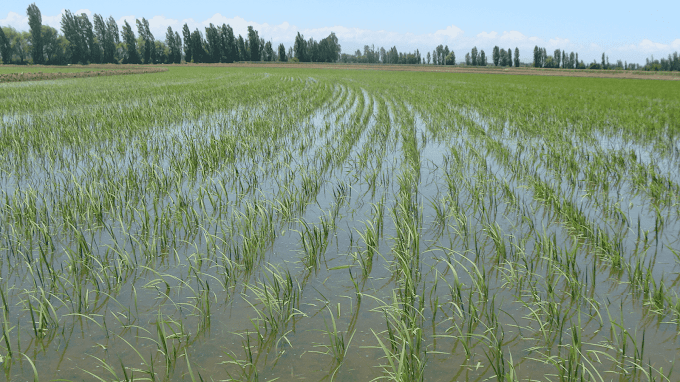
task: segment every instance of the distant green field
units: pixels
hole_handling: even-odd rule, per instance
[[[680,318],[680,82],[504,75],[312,69],[171,67],[168,72],[141,75],[0,84],[0,288],[2,323],[0,354],[7,380],[257,380],[540,381],[676,381]]]

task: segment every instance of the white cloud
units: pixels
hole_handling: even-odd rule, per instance
[[[656,51],[665,50],[669,48],[671,46],[663,44],[654,42],[648,39],[643,39],[639,46],[640,49],[647,52],[652,52]]]
[[[20,31],[26,31],[29,29],[28,24],[28,17],[19,14],[14,12],[8,12],[7,17],[3,19],[0,19],[0,25],[5,26],[9,26]]]
[[[436,37],[443,38],[454,39],[463,35],[464,31],[456,26],[452,25],[447,27],[443,30],[439,30],[434,33],[435,38]]]
[[[493,31],[488,33],[486,32],[482,32],[478,34],[477,35],[478,38],[483,39],[490,39],[497,38],[495,37],[499,34],[497,32]]]
[[[509,31],[511,32],[504,31],[500,38],[499,39],[504,42],[511,43],[523,43],[525,42],[530,38],[518,31]]]
[[[554,49],[560,49],[565,50],[567,49],[572,45],[570,40],[562,38],[556,37],[556,38],[548,40],[548,46]]]
[[[648,39],[643,39],[640,43],[636,44],[629,44],[618,47],[612,49],[613,51],[630,52],[635,52],[647,54],[664,53],[670,53],[680,48],[680,39],[674,39],[671,43],[667,44],[660,43],[652,41]]]
[[[61,22],[62,16],[65,12],[65,9],[62,9],[59,14],[58,14],[54,16],[48,16],[42,15],[42,23],[58,30],[60,30],[61,26]]]

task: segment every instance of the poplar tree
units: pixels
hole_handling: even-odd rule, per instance
[[[106,24],[107,32],[113,42],[112,48],[111,62],[118,62],[119,58],[117,51],[117,45],[121,43],[119,30],[118,25],[115,19],[111,16],[107,19]]]
[[[132,28],[128,22],[124,21],[123,27],[121,32],[121,36],[126,48],[126,56],[123,63],[138,64],[139,62],[139,58],[136,45],[136,40],[134,32]]]
[[[33,64],[44,64],[43,43],[41,34],[42,30],[42,22],[41,13],[35,3],[31,3],[27,9],[28,23],[30,28],[32,51],[31,55],[33,59]]]
[[[3,63],[8,65],[11,61],[11,48],[9,39],[6,36],[2,28],[0,26],[0,59],[1,57]]]
[[[476,46],[472,48],[471,53],[471,64],[474,66],[479,65],[477,64],[478,52]]]
[[[206,53],[203,46],[204,42],[203,37],[200,31],[196,28],[190,35],[190,44],[194,63],[205,62]]]
[[[182,30],[184,40],[184,44],[185,62],[189,63],[190,62],[191,62],[193,58],[193,54],[191,48],[191,33],[189,29],[187,24],[185,23]]]
[[[98,43],[95,39],[94,31],[93,30],[93,26],[88,17],[86,13],[81,13],[81,15],[79,16],[82,38],[85,43],[86,47],[86,51],[85,60],[89,62],[96,63],[101,63],[101,51]]]
[[[540,51],[537,45],[534,47],[533,58],[533,66],[536,67],[540,67]]]
[[[512,67],[513,64],[512,59],[512,50],[509,48],[508,47],[507,54],[507,66]]]
[[[241,61],[246,61],[248,58],[248,53],[246,49],[246,44],[242,36],[242,35],[239,34],[237,43],[238,47],[239,56],[238,60]]]
[[[294,42],[294,47],[293,47],[295,54],[295,58],[296,58],[301,62],[306,62],[307,60],[307,51],[306,42],[304,39],[303,35],[302,35],[298,32]]]
[[[216,27],[211,23],[205,28],[206,36],[207,47],[208,51],[207,53],[209,62],[216,63],[220,61],[221,54],[221,47],[222,43],[221,40],[220,33]]]
[[[282,42],[278,47],[278,60],[282,62],[287,62],[288,60],[287,56],[286,55],[286,51],[284,46]]]
[[[492,59],[495,67],[499,65],[500,55],[500,51],[498,46],[494,46],[492,53]]]
[[[182,49],[182,40],[178,32],[176,30],[175,33],[175,54],[174,61],[172,62],[179,64],[181,63]]]
[[[262,48],[260,45],[260,39],[258,33],[252,26],[248,26],[248,36],[250,52],[250,61],[260,61],[261,55],[260,51]]]
[[[145,64],[154,63],[156,54],[155,49],[155,40],[153,35],[151,34],[148,21],[144,18],[141,20],[136,20],[138,31],[140,37],[144,43],[143,50],[143,56]]]
[[[115,49],[116,49],[114,41],[117,36],[117,28],[114,36],[113,34],[112,34],[102,16],[96,13],[93,17],[95,34],[96,37],[102,50],[102,56],[100,61],[104,63],[114,63]]]
[[[166,33],[166,37],[165,42],[169,49],[168,63],[178,63],[178,57],[181,61],[181,50],[180,52],[181,42],[177,42],[177,38],[180,38],[178,34],[172,30],[171,26],[168,26]]]
[[[236,52],[238,48],[236,47],[235,40],[232,28],[228,24],[223,24],[221,28],[221,39],[222,43],[221,52],[221,56],[220,62],[225,62],[230,63],[234,61],[234,52]]]
[[[517,46],[515,49],[514,61],[514,65],[515,67],[519,67],[520,66],[519,55],[519,50]]]

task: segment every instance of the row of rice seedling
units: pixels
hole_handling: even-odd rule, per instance
[[[680,244],[678,240],[680,144],[678,137],[680,107],[675,83],[484,75],[279,69],[175,68],[152,76],[89,78],[24,86],[1,84],[0,157],[0,290],[2,317],[0,352],[6,379],[207,380],[331,379],[444,380],[674,381],[674,361],[678,352]]]

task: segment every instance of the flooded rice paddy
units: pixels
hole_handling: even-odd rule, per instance
[[[453,74],[291,69],[171,68],[169,72],[147,75],[80,79],[29,86],[0,85],[0,288],[2,324],[0,355],[6,380],[198,380],[599,381],[671,381],[679,379],[680,269],[680,88],[673,82]]]

